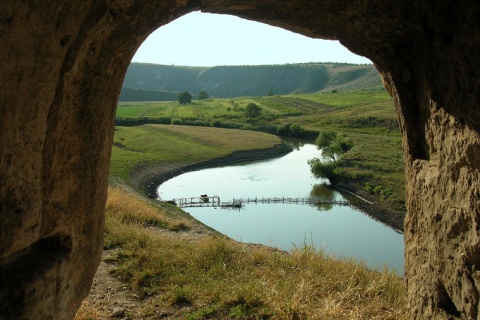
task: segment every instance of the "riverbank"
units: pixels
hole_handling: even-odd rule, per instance
[[[223,157],[195,163],[188,163],[162,162],[143,167],[135,168],[130,175],[130,179],[132,186],[152,199],[157,199],[157,187],[165,181],[183,173],[211,167],[215,167],[260,160],[270,159],[284,155],[292,150],[287,144],[278,144],[271,148],[253,150],[237,151],[229,155]],[[390,208],[371,195],[359,190],[351,183],[338,183],[332,187],[359,197],[367,201],[355,201],[355,207],[365,214],[391,228],[399,233],[403,233],[403,223],[405,216],[405,212],[395,211]],[[160,199],[166,201],[172,199]]]
[[[269,247],[236,242],[208,228],[176,207],[154,201],[150,202],[145,198],[122,188],[110,188],[106,208],[104,255],[94,280],[90,294],[85,300],[74,320],[141,319],[258,319],[358,319],[362,318],[389,319],[407,319],[403,281],[395,272],[370,270],[363,264],[351,259],[335,259],[310,246],[301,247],[287,253]]]
[[[384,203],[370,194],[356,187],[355,184],[346,182],[338,182],[331,186],[343,192],[349,193],[351,196],[356,197],[355,206],[357,209],[365,214],[391,228],[397,232],[403,234],[404,230],[403,222],[404,223],[406,212],[391,209]]]
[[[130,182],[135,189],[139,190],[151,199],[157,199],[157,187],[165,181],[183,173],[213,167],[222,166],[254,161],[270,159],[282,156],[292,151],[292,147],[285,143],[281,143],[269,148],[249,150],[236,151],[226,156],[198,162],[159,162],[140,167],[134,168],[130,174]],[[164,200],[172,200],[170,199],[161,199]]]
[[[288,145],[279,145],[279,140],[245,131],[226,131],[209,128],[184,128],[173,126],[144,126],[136,128],[119,128],[116,132],[116,143],[110,179],[111,185],[106,206],[106,224],[104,256],[95,277],[91,292],[75,320],[104,320],[114,318],[136,319],[221,318],[255,318],[263,314],[268,318],[345,318],[345,313],[350,318],[385,318],[406,319],[403,281],[395,272],[369,270],[363,263],[325,256],[322,251],[308,246],[286,253],[264,246],[236,242],[203,224],[175,206],[147,198],[146,194],[155,199],[158,184],[185,171],[223,165],[278,157],[291,151]],[[148,165],[134,165],[149,159]],[[216,144],[219,150],[209,151]],[[219,145],[219,139],[226,140]]]

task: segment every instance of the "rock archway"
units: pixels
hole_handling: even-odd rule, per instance
[[[407,294],[412,317],[422,319],[479,318],[480,292],[480,36],[480,4],[475,0],[456,1],[330,0],[318,1],[296,0],[284,2],[269,0],[168,0],[78,0],[62,1],[40,0],[3,0],[0,7],[0,319],[71,319],[88,291],[100,258],[103,239],[103,211],[105,202],[115,106],[125,71],[133,54],[149,33],[178,17],[193,10],[230,14],[282,27],[308,36],[339,40],[353,52],[370,58],[376,65],[394,99],[403,136],[407,177],[408,214],[405,224]]]

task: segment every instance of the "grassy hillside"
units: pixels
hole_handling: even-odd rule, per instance
[[[380,77],[373,65],[360,65],[340,63],[320,63],[250,66],[186,67],[136,63],[132,63],[129,67],[123,85],[124,90],[135,89],[168,92],[172,94],[188,90],[194,97],[201,91],[206,91],[210,97],[223,97],[228,98],[242,96],[265,96],[270,92],[276,95],[338,91],[372,89],[382,88]],[[138,101],[152,101],[151,93],[145,92],[144,99],[134,99]],[[130,101],[123,92],[120,101]],[[166,97],[158,100],[166,101]]]
[[[319,66],[287,65],[279,65],[275,66],[229,66],[208,68],[198,75],[195,90],[205,90],[213,97],[263,96],[271,92],[277,94],[304,93],[312,93],[323,89],[328,81],[328,75],[325,67]]]
[[[378,71],[372,66],[345,64],[335,63],[337,64],[329,64],[326,66],[329,74],[329,80],[324,89],[320,90],[320,92],[329,92],[334,91],[341,92],[346,91],[373,90],[384,91],[384,90]]]
[[[122,88],[119,98],[120,101],[176,101],[178,98],[179,92],[172,92],[155,90],[151,90],[128,88]]]
[[[144,63],[131,63],[128,69],[124,80],[123,87],[147,90],[172,91],[175,92],[187,91],[185,89],[193,86],[197,75],[205,69],[204,67],[186,67],[150,64]]]
[[[345,259],[334,259],[321,251],[306,245],[288,253],[267,247],[237,243],[206,229],[177,209],[167,206],[160,208],[121,190],[110,188],[106,207],[105,262],[100,267],[106,269],[103,276],[96,274],[94,293],[87,297],[75,320],[111,319],[114,309],[124,318],[135,319],[244,319],[407,319],[404,284],[395,273],[386,271],[381,272],[368,270],[360,263]],[[102,286],[106,276],[107,286]],[[104,292],[98,292],[102,287],[106,287]],[[108,274],[115,276],[108,279]]]
[[[137,195],[110,187],[106,209],[105,253],[101,267],[104,271],[97,274],[93,291],[77,314],[76,320],[110,319],[117,313],[129,318],[156,319],[160,317],[190,319],[381,319],[407,319],[403,280],[393,272],[368,270],[363,264],[352,260],[334,258],[307,244],[288,253],[267,247],[237,243],[207,228],[177,208],[166,203],[148,202]],[[163,167],[171,163],[189,162],[219,157],[234,151],[268,147],[280,142],[279,137],[252,131],[191,126],[149,125],[116,128],[111,164],[111,175],[128,181],[131,171],[142,165],[155,163]],[[286,97],[283,105],[276,100],[276,109],[290,112],[297,98],[298,111],[314,113],[314,107],[318,106],[318,112],[328,115],[323,121],[343,120],[336,124],[337,129],[348,128],[343,121],[346,114],[362,111],[362,116],[368,116],[371,108],[372,114],[389,118],[388,103],[380,96],[365,96],[356,103],[347,96],[340,95],[335,99],[331,95],[319,97],[302,96]],[[371,144],[374,148],[369,152],[385,153],[374,149],[384,143],[382,136],[395,138],[397,134],[379,129],[371,130],[365,127],[342,131],[365,141],[361,149]],[[371,158],[364,161],[365,166],[371,162]],[[392,145],[385,144],[388,150]]]

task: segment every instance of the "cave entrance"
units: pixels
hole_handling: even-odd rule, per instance
[[[125,82],[130,85],[134,85],[142,82],[143,84],[148,83],[148,87],[143,87],[143,89],[159,90],[159,89],[168,90],[169,82],[174,82],[178,77],[171,71],[175,68],[185,68],[186,64],[190,68],[201,68],[192,78],[199,79],[215,67],[205,67],[206,65],[221,66],[228,63],[222,60],[223,55],[231,55],[241,59],[248,55],[246,58],[251,60],[232,60],[231,64],[243,65],[244,69],[260,62],[255,61],[257,55],[261,55],[260,59],[267,59],[264,63],[268,64],[268,58],[276,51],[281,50],[281,48],[290,46],[290,40],[295,43],[302,42],[301,51],[307,51],[310,46],[314,47],[311,51],[321,56],[322,47],[325,42],[320,40],[310,39],[304,43],[304,36],[293,34],[292,32],[227,15],[216,15],[197,13],[190,13],[162,27],[158,31],[167,30],[167,31],[152,34],[142,45],[133,60],[139,62],[147,62],[154,63],[158,58],[163,66],[157,70],[155,66],[149,64],[144,66],[132,67],[127,74]],[[398,161],[394,164],[398,167],[388,169],[402,172],[403,168],[403,156],[401,150],[401,138],[396,121],[396,117],[392,100],[388,97],[391,103],[387,106],[384,101],[379,102],[374,107],[376,113],[380,109],[390,109],[390,115],[389,124],[384,124],[385,120],[377,118],[373,116],[368,116],[365,108],[361,109],[356,106],[352,106],[348,114],[342,115],[346,119],[353,115],[354,117],[345,121],[346,126],[341,130],[358,130],[377,125],[391,134],[394,130],[389,129],[390,125],[396,129],[396,135],[394,138],[388,137],[382,137],[383,140],[371,140],[373,145],[392,145],[401,152],[394,153]],[[163,111],[171,108],[177,110],[186,110],[174,101],[173,105],[164,103],[165,108],[156,113],[150,110],[146,107],[140,112],[142,115],[155,116],[159,117],[163,116],[166,121],[166,125],[170,123],[191,125],[193,122],[187,123],[188,119],[182,119],[179,113],[184,115],[185,111],[174,112],[168,111]],[[401,186],[401,192],[390,186],[383,183],[367,181],[362,181],[369,193],[368,196],[379,195],[382,193],[382,197],[391,197],[394,189],[399,194],[404,194],[404,177],[399,175],[398,179]],[[226,121],[229,121],[229,112],[222,113],[222,118],[210,118],[200,115],[200,111],[195,115],[199,118],[195,125],[201,124],[204,120],[203,126],[226,127]],[[217,101],[218,95],[213,95],[210,87],[198,87],[192,90],[187,78],[183,78],[185,87],[177,86],[182,91],[186,90],[196,95],[199,90],[206,90],[213,99]],[[348,51],[344,60],[339,56],[335,57],[339,63],[333,69],[342,69],[344,79],[348,73],[346,63],[348,59],[359,59]],[[296,123],[303,124],[308,116],[312,117],[314,113],[305,109],[296,111],[304,114],[299,114],[292,118]],[[149,181],[146,185],[148,195],[156,196],[156,184]],[[307,99],[297,98],[293,94],[288,102],[294,104],[304,104],[310,101]],[[192,100],[192,107],[186,107],[190,109],[193,108],[200,110],[209,107],[202,103],[195,101],[195,97]],[[263,96],[267,94],[269,88],[265,88],[259,92],[244,94],[241,96]],[[397,219],[394,225],[390,222],[390,226],[397,230],[403,230],[403,219]],[[232,74],[236,72],[242,72],[242,70],[230,68],[231,71],[223,72],[230,75],[227,81],[230,81],[229,85],[233,86]],[[376,163],[375,165],[378,172],[382,170],[386,171],[385,159],[382,159],[382,163]],[[124,114],[123,110],[130,108],[132,102],[126,100],[121,102],[129,106],[122,105],[118,108]],[[269,51],[268,44],[279,45],[273,51],[264,57],[262,51]],[[309,108],[323,110],[323,105],[310,102]],[[395,204],[404,208],[404,197],[398,196]],[[360,167],[363,157],[357,155],[357,159],[351,159],[351,163],[355,163]],[[312,61],[310,56],[304,57],[300,55],[299,60],[294,60],[291,62],[304,60],[305,64]],[[391,155],[390,151],[382,152],[380,157],[377,150],[375,150],[378,154],[372,157],[379,158],[385,154]],[[241,109],[246,105],[242,101],[232,102],[233,105],[239,104]],[[174,66],[167,65],[170,59],[180,59],[175,61]],[[299,93],[296,88],[295,90],[280,93],[283,94]],[[372,65],[371,69],[375,70],[378,79],[378,86],[381,86],[380,77]],[[277,37],[279,41],[266,42],[265,39],[269,39]],[[177,118],[167,119],[170,113],[176,114]],[[329,128],[328,124],[321,127],[314,127],[318,130]],[[288,81],[292,77],[285,76],[284,72],[284,78],[279,81]],[[245,87],[246,83],[236,83],[236,87]],[[277,104],[281,104],[282,102],[280,97],[275,98]],[[220,78],[216,78],[215,86],[222,82]],[[346,108],[359,103],[354,102],[345,105]],[[265,106],[270,102],[268,98],[264,98]],[[272,122],[278,121],[280,124],[284,121],[273,118]],[[295,59],[297,51],[295,51],[290,59]],[[247,84],[253,83],[256,79],[249,79]],[[148,80],[145,75],[149,73],[152,75]],[[152,103],[150,109],[158,108]],[[234,98],[238,95],[229,95],[228,98]],[[207,28],[202,28],[202,24],[208,24]],[[204,56],[210,60],[199,60]],[[337,91],[331,88],[326,92]],[[115,142],[119,145],[122,145],[120,140]],[[231,39],[232,34],[236,35],[235,39]],[[363,95],[358,99],[365,99],[365,95]],[[246,124],[251,126],[251,129],[255,129],[252,124]],[[274,33],[270,33],[270,29],[274,29]],[[181,25],[172,26],[177,22]],[[156,47],[160,42],[162,47]],[[369,61],[363,58],[359,61]],[[271,133],[277,133],[277,128]],[[243,47],[248,50],[242,52]],[[215,59],[219,59],[220,63],[217,63]],[[359,82],[359,78],[355,78],[355,81]],[[207,81],[202,84],[208,86]],[[212,104],[215,102],[208,102],[205,104]],[[369,101],[370,104],[378,101]],[[208,19],[213,20],[213,22],[208,22]],[[308,93],[316,93],[316,90]],[[236,112],[230,111],[230,115]],[[202,190],[206,193],[210,190]],[[405,212],[401,212],[402,218]],[[300,36],[301,40],[295,38]],[[255,42],[258,37],[260,41]],[[289,61],[278,61],[284,63]],[[184,17],[186,21],[181,21]],[[221,29],[221,33],[216,31]],[[235,52],[238,48],[240,52]],[[135,73],[140,74],[135,77]],[[169,90],[173,90],[173,85]],[[276,94],[279,92],[272,90]],[[385,92],[384,96],[389,96]],[[220,51],[217,55],[216,50]],[[144,47],[150,47],[144,50]],[[210,63],[203,61],[212,61]],[[367,104],[364,100],[362,103]],[[215,46],[218,42],[219,46]],[[155,52],[152,56],[151,52]],[[226,71],[228,67],[224,67]],[[361,187],[359,191],[363,191]],[[358,74],[354,72],[351,74]],[[319,157],[320,153],[316,156]]]
[[[417,1],[264,1],[141,1],[73,1],[4,1],[0,3],[1,72],[0,100],[3,104],[0,117],[1,179],[0,191],[2,198],[1,224],[2,262],[14,263],[22,250],[32,248],[40,241],[61,234],[62,239],[72,239],[70,259],[65,259],[49,274],[32,266],[32,274],[36,275],[29,287],[17,287],[18,295],[10,295],[11,287],[3,288],[4,305],[18,305],[16,318],[71,318],[80,301],[89,291],[92,278],[101,256],[106,191],[108,184],[108,164],[113,136],[115,107],[125,72],[136,50],[151,32],[185,14],[196,10],[233,15],[273,25],[308,36],[339,41],[353,52],[369,58],[382,75],[387,89],[394,98],[403,139],[406,163],[409,213],[405,222],[407,298],[412,317],[447,319],[459,312],[463,317],[476,318],[478,311],[478,288],[476,268],[478,264],[479,168],[479,36],[480,5],[475,1],[439,1],[432,3]]]

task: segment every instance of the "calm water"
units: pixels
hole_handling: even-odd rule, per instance
[[[189,208],[185,210],[198,220],[232,238],[241,242],[264,244],[287,250],[307,244],[312,245],[338,257],[354,257],[359,260],[364,260],[369,267],[376,268],[387,266],[396,270],[399,274],[403,275],[403,236],[351,207],[326,205],[319,206],[288,204],[248,204],[241,209],[232,210],[216,208]],[[217,195],[225,202],[233,198],[278,197],[310,197],[344,199],[343,195],[327,186],[325,181],[314,179],[310,172],[307,160],[319,156],[319,152],[314,145],[306,144],[287,155],[280,158],[247,164],[207,169],[186,173],[167,181],[158,187],[158,193],[163,200],[187,197],[197,197],[202,194]]]

